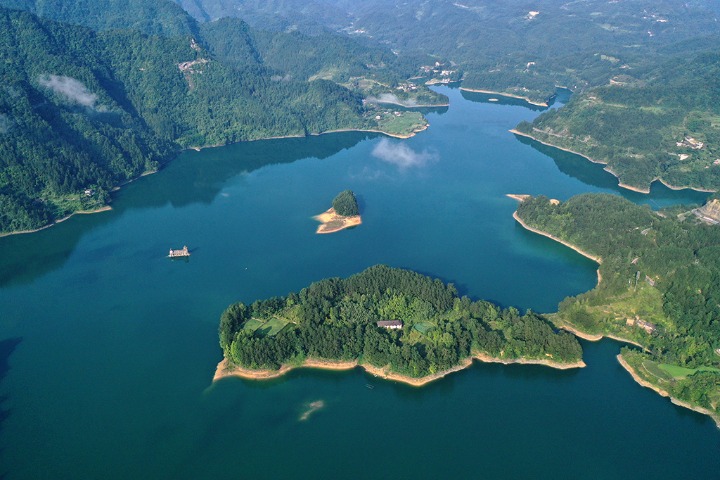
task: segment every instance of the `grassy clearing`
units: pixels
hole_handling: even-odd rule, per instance
[[[673,379],[673,376],[660,367],[657,363],[645,359],[642,363],[643,368],[651,375],[663,380],[669,381]]]
[[[667,364],[658,364],[659,368],[675,379],[682,379],[695,373],[699,371],[704,371],[711,372],[720,373],[720,369],[715,368],[711,367],[700,367],[696,369],[689,368],[675,365]]]
[[[627,319],[639,318],[662,327],[668,332],[674,332],[676,328],[675,324],[664,314],[662,295],[658,289],[642,281],[637,284],[637,290],[633,287],[629,288],[626,292],[611,299],[611,302],[598,305],[578,305],[573,309],[568,309],[554,316],[558,322],[566,321],[589,333],[611,333],[619,335],[625,338],[641,338],[647,334],[640,327],[627,325]],[[554,319],[553,315],[548,317]]]
[[[261,326],[265,323],[264,322],[260,320],[253,318],[251,319],[246,321],[244,325],[243,324],[243,329],[247,331],[254,332]]]
[[[277,335],[289,322],[287,320],[276,317],[273,317],[259,328],[256,332],[256,334],[273,336]]]
[[[424,126],[426,123],[421,113],[409,111],[400,112],[400,115],[395,115],[394,113],[381,115],[381,119],[377,120],[378,125],[382,131],[392,134],[401,135],[407,135]]]

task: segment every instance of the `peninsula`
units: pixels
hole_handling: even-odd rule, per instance
[[[379,377],[419,386],[471,365],[474,358],[486,362],[539,364],[561,369],[583,367],[581,347],[574,336],[564,331],[556,332],[546,319],[532,312],[522,314],[513,307],[503,309],[487,301],[474,301],[458,295],[454,286],[411,271],[378,265],[345,279],[331,278],[314,283],[297,293],[255,302],[249,305],[238,303],[231,305],[221,316],[219,332],[224,359],[218,366],[214,380],[232,376],[258,380],[278,377],[295,368],[351,369],[359,366]]]
[[[635,345],[641,349],[625,347],[618,359],[638,383],[668,397],[676,404],[709,415],[720,425],[720,336],[717,324],[720,313],[720,285],[714,279],[720,277],[717,249],[720,244],[720,229],[715,225],[708,225],[693,215],[679,216],[656,212],[615,195],[583,194],[562,202],[552,202],[544,196],[522,198],[514,217],[524,228],[557,241],[598,262],[599,284],[589,292],[562,300],[558,312],[546,317],[558,326],[589,340],[607,337]]]
[[[316,230],[316,234],[324,234],[333,233],[348,228],[360,225],[362,222],[356,197],[351,190],[345,190],[336,196],[332,203],[332,207],[325,212],[312,218],[322,223]]]

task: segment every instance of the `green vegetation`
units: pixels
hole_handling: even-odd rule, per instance
[[[391,135],[403,137],[415,132],[423,129],[427,126],[427,122],[421,113],[412,111],[400,112],[380,111],[375,116],[379,129]]]
[[[40,17],[71,24],[82,25],[97,30],[128,29],[151,35],[160,35],[169,37],[193,35],[197,33],[197,23],[173,2],[162,0],[80,0],[66,1],[44,0],[0,0],[0,7],[28,11]]]
[[[108,204],[111,189],[144,173],[157,170],[181,148],[209,146],[284,135],[300,136],[342,129],[382,130],[375,116],[376,107],[363,105],[362,89],[347,89],[356,74],[397,83],[408,67],[381,48],[361,49],[351,40],[328,34],[321,49],[309,50],[313,41],[297,34],[259,32],[236,20],[198,27],[193,19],[170,3],[159,0],[144,2],[82,2],[68,6],[38,1],[21,5],[44,15],[106,29],[100,32],[43,19],[26,12],[0,8],[0,68],[4,81],[0,94],[0,233],[39,228],[75,211],[96,209]],[[298,71],[287,72],[274,68],[292,59]],[[121,18],[149,18],[148,23],[120,23]],[[394,123],[389,130],[394,134],[410,134]],[[340,72],[323,80],[319,70]]]
[[[720,371],[716,369],[692,369],[692,374],[687,371],[680,374],[679,368],[656,363],[647,359],[647,355],[628,348],[623,348],[622,355],[624,359],[642,379],[669,393],[672,397],[677,398],[688,403],[693,406],[698,406],[713,412],[713,416],[718,420],[718,407],[720,403]]]
[[[335,197],[332,203],[332,207],[337,214],[348,217],[359,215],[359,209],[355,195],[351,190],[344,190]]]
[[[646,190],[657,177],[671,185],[720,190],[720,164],[716,161],[720,156],[720,91],[717,87],[717,79],[720,74],[720,54],[708,53],[689,57],[676,58],[644,73],[634,73],[639,77],[633,81],[625,79],[574,97],[561,109],[547,112],[531,123],[523,122],[516,129],[543,142],[578,152],[596,161],[605,162],[624,184]]]
[[[555,331],[543,317],[531,312],[522,315],[514,308],[502,309],[486,301],[472,301],[466,297],[459,297],[454,287],[414,272],[378,265],[346,279],[333,278],[314,283],[297,293],[255,302],[250,305],[239,303],[231,305],[222,315],[219,330],[220,344],[227,359],[233,364],[256,369],[277,369],[283,364],[309,357],[345,361],[361,359],[365,363],[379,367],[389,366],[393,372],[416,378],[450,369],[476,352],[508,360],[524,358],[574,362],[581,358],[581,346],[571,334]],[[404,323],[402,330],[389,330],[375,326],[381,319],[399,319]]]
[[[552,319],[559,325],[569,324],[583,331],[613,335],[632,340],[642,345],[646,351],[633,354],[643,361],[647,378],[656,377],[654,381],[680,399],[718,411],[718,403],[707,401],[720,395],[720,294],[720,228],[699,222],[693,215],[675,215],[668,212],[655,212],[614,195],[585,194],[556,205],[541,196],[522,201],[517,214],[529,226],[551,234],[601,258],[602,281],[594,290],[581,295],[565,299]],[[673,383],[666,386],[660,380]]]
[[[294,29],[315,35],[328,30],[344,33],[372,45],[388,45],[402,57],[421,54],[434,56],[432,61],[420,64],[432,66],[436,60],[443,64],[448,80],[463,75],[463,87],[503,92],[526,97],[535,102],[545,102],[559,84],[578,92],[589,87],[606,85],[610,79],[622,75],[633,75],[667,56],[692,54],[716,47],[718,39],[716,2],[698,1],[680,3],[676,0],[637,0],[630,2],[608,2],[604,0],[588,0],[581,2],[562,2],[543,0],[529,3],[501,0],[435,1],[413,0],[388,4],[387,0],[366,0],[359,2],[344,0],[324,0],[269,2],[249,2],[241,0],[176,0],[200,21],[212,20],[226,16],[238,16],[254,26],[282,31]],[[417,71],[418,76],[440,78],[425,71]]]

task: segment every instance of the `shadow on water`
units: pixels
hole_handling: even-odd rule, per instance
[[[529,102],[521,98],[516,98],[502,95],[498,93],[490,93],[474,92],[465,90],[461,90],[461,95],[467,100],[478,103],[484,103],[497,105],[514,106],[520,106],[536,112],[541,112],[560,107],[567,103],[572,95],[572,91],[562,87],[557,87],[554,94],[548,98],[548,106],[537,105]]]
[[[73,223],[72,228],[64,222],[41,231],[27,234],[15,235],[0,238],[0,248],[4,253],[0,258],[0,287],[29,283],[39,276],[53,271],[62,267],[70,256],[83,235],[110,221],[113,215],[111,211],[90,215],[75,216],[67,221]],[[82,227],[77,226],[76,222],[82,222]]]
[[[195,203],[209,204],[216,198],[227,180],[242,173],[248,173],[269,165],[291,163],[304,158],[326,159],[343,150],[350,149],[362,141],[377,136],[378,134],[362,132],[341,132],[327,135],[257,141],[241,143],[222,147],[205,149],[199,152],[193,151],[184,152],[164,169],[160,175],[154,175],[135,183],[120,191],[114,208],[120,212],[131,209],[162,206],[169,203],[177,208]]]
[[[461,90],[462,97],[467,100],[478,103],[485,103],[497,105],[516,106],[521,106],[533,111],[542,112],[548,110],[549,106],[543,106],[532,104],[523,99],[504,96],[499,94],[475,92],[465,90]],[[552,102],[555,97],[551,97],[550,106]]]
[[[618,178],[605,170],[603,164],[593,163],[582,156],[543,144],[537,141],[521,135],[514,135],[518,141],[551,158],[561,172],[586,184],[601,189],[612,191],[635,203],[649,205],[654,209],[664,208],[670,205],[687,204],[703,204],[710,194],[689,189],[673,190],[659,182],[655,182],[651,185],[650,194],[635,192],[619,186]]]
[[[0,258],[0,287],[28,283],[63,266],[85,234],[132,209],[162,206],[170,203],[176,207],[199,203],[211,203],[219,193],[227,180],[243,172],[250,172],[272,164],[291,163],[298,160],[311,157],[325,159],[379,134],[360,132],[343,132],[328,135],[246,142],[219,148],[185,152],[168,164],[157,174],[142,178],[124,187],[116,194],[111,211],[90,215],[78,215],[65,222],[39,232],[0,238],[0,248],[4,253]]]
[[[9,358],[21,342],[23,338],[8,338],[10,339],[0,340],[0,384],[7,375],[10,369]],[[0,396],[0,434],[2,431],[4,421],[11,415],[11,410],[3,408],[3,405],[8,398],[9,397],[2,395],[4,396]],[[6,473],[0,471],[0,479],[4,479],[6,477]],[[0,454],[2,454],[1,449]]]

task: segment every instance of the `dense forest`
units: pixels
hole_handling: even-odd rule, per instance
[[[656,374],[653,382],[671,390],[681,399],[718,411],[720,399],[720,230],[717,226],[704,224],[691,212],[655,212],[614,195],[587,194],[574,197],[558,205],[541,196],[522,201],[516,213],[529,226],[551,234],[601,258],[600,272],[603,279],[594,290],[576,297],[569,297],[562,302],[554,320],[560,324],[569,324],[585,332],[615,335],[635,341],[645,347],[646,352],[638,352],[651,372],[665,371],[666,375]]]
[[[141,18],[157,10],[165,13],[154,18],[158,25],[131,30],[134,24],[93,25],[110,29],[98,32],[86,28],[42,19],[30,13],[0,8],[0,68],[5,82],[0,90],[0,233],[36,229],[77,210],[92,210],[107,204],[111,189],[144,173],[154,171],[181,149],[287,135],[299,136],[339,129],[387,129],[393,132],[403,125],[382,126],[375,120],[377,107],[363,104],[362,89],[351,89],[353,78],[399,83],[408,67],[391,61],[385,49],[365,49],[361,57],[352,41],[338,36],[324,38],[324,49],[309,50],[310,43],[298,34],[258,32],[236,19],[200,29],[193,19],[172,4],[161,8],[162,0],[125,3],[106,1],[108,12],[125,9],[126,18]],[[93,24],[94,15],[82,15],[81,5],[39,2],[32,3],[32,10],[55,17]],[[290,66],[305,65],[295,73],[272,68],[298,54],[298,44],[304,49],[304,57]],[[184,16],[182,22],[172,15]]]
[[[351,190],[345,190],[341,192],[333,199],[332,206],[336,213],[343,216],[355,216],[360,214],[356,197]]]
[[[544,318],[530,311],[522,315],[514,308],[503,309],[487,301],[473,301],[466,297],[459,297],[454,286],[414,272],[377,265],[346,279],[332,278],[316,282],[296,293],[254,302],[250,305],[234,303],[222,314],[219,330],[220,344],[226,358],[234,364],[255,369],[277,369],[283,364],[300,362],[307,357],[337,360],[356,360],[379,367],[389,366],[393,372],[412,377],[421,377],[452,368],[462,360],[478,352],[505,359],[529,358],[567,362],[577,362],[582,356],[581,346],[571,334],[555,331]],[[375,326],[379,320],[399,320],[403,322],[403,329],[393,330]]]
[[[374,45],[387,44],[401,56],[421,54],[432,55],[464,72],[463,87],[493,90],[524,96],[541,103],[553,94],[556,86],[564,86],[576,91],[607,84],[614,76],[630,73],[673,55],[686,55],[709,49],[718,44],[717,7],[708,1],[656,0],[558,2],[554,0],[540,0],[530,3],[520,0],[438,0],[431,2],[420,0],[401,1],[367,0],[360,2],[348,0],[269,0],[248,2],[244,0],[175,0],[202,23],[228,16],[238,16],[254,26],[282,31],[297,30],[315,36],[328,31],[339,32]]]
[[[596,161],[607,163],[623,184],[646,190],[655,179],[659,178],[671,185],[715,190],[720,189],[720,137],[720,56],[716,51],[687,57],[675,58],[647,71],[617,76],[610,84],[573,97],[563,108],[546,112],[531,123],[523,122],[516,129],[541,141],[578,152]]]

